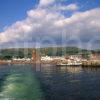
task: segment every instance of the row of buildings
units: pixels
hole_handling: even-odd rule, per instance
[[[28,64],[33,63],[45,63],[43,64],[47,63],[51,64],[64,65],[78,65],[87,64],[85,65],[90,64],[91,64],[95,63],[100,65],[100,54],[92,54],[88,55],[87,59],[86,57],[85,57],[81,54],[72,55],[60,56],[40,56],[42,55],[37,52],[37,51],[33,51],[32,56],[31,58],[23,57],[25,58],[19,58],[13,57],[12,60],[5,60],[7,61],[3,60],[1,61],[0,59],[0,63],[11,63],[15,64],[28,63]]]
[[[96,62],[100,63],[100,54],[91,54],[90,53],[89,58],[85,58],[80,54],[74,55],[60,56],[39,56],[41,55],[36,52],[33,52],[32,57],[33,58],[17,58],[13,57],[12,60],[14,62],[29,62],[30,64],[30,62],[45,63],[54,63],[60,65],[60,64],[65,65],[63,64],[67,65],[65,64],[70,65],[82,65],[83,62]]]

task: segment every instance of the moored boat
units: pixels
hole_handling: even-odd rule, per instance
[[[64,63],[66,64],[62,63],[58,63],[57,66],[81,66],[83,64],[81,63]]]

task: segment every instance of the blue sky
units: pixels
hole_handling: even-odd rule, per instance
[[[0,42],[1,40],[0,46],[4,45],[5,44],[9,45],[11,43],[18,42],[19,46],[21,45],[22,47],[23,43],[33,42],[31,43],[36,44],[36,38],[39,37],[41,38],[42,35],[43,39],[45,35],[46,36],[51,37],[56,43],[54,44],[60,45],[62,44],[61,41],[62,32],[64,31],[66,35],[67,38],[65,39],[73,38],[70,36],[75,36],[75,39],[77,36],[82,43],[80,44],[85,45],[86,45],[86,42],[90,41],[90,37],[93,38],[94,36],[94,34],[96,34],[95,36],[99,37],[99,26],[98,21],[100,20],[99,16],[100,6],[100,0],[0,0],[0,38],[1,36]],[[23,30],[23,28],[21,33],[19,27],[24,27],[25,24],[28,29],[28,30]],[[16,27],[17,28],[19,29],[19,30],[18,32],[14,31]],[[86,25],[87,27],[83,29],[81,28]],[[76,20],[76,26],[74,26],[75,24],[74,20]],[[20,40],[20,38],[22,35],[23,33],[23,39],[21,38]],[[98,45],[94,48],[98,48],[100,46]],[[50,27],[55,24],[57,24],[56,26]],[[78,20],[78,18],[82,18],[82,20]],[[29,18],[29,22],[25,21]],[[67,43],[63,43],[63,45],[67,45]],[[47,18],[47,14],[50,18],[49,19]],[[59,33],[58,31],[57,33],[57,29],[61,32]],[[20,22],[16,25],[14,25],[18,22]],[[90,21],[92,24],[94,25],[90,25]],[[32,24],[27,24],[30,22]],[[94,28],[93,32],[91,29],[93,29]],[[29,29],[30,27],[31,29],[30,31]],[[37,40],[38,43],[37,44],[40,42],[38,41]],[[87,14],[87,16],[84,15]],[[45,19],[46,17],[47,19],[47,20]],[[74,31],[74,32],[72,31],[73,29]],[[32,45],[30,44],[29,44],[30,46]],[[68,22],[70,21],[71,23]],[[13,30],[12,28],[13,25]],[[55,36],[57,35],[58,37]],[[53,14],[54,12],[54,16]],[[79,14],[80,12],[80,16]],[[39,18],[38,16],[39,14]],[[23,21],[24,19],[24,23]],[[47,21],[48,20],[48,24]],[[71,24],[72,22],[72,26]],[[49,32],[50,30],[50,34]],[[77,30],[77,34],[76,32]],[[87,33],[87,37],[86,35]],[[16,38],[15,36],[16,34]],[[27,40],[26,38],[27,36]]]
[[[26,11],[31,9],[36,6],[39,2],[39,0],[0,0],[0,31],[2,31],[5,26],[8,26],[15,22],[15,21],[24,19],[26,16]],[[75,3],[79,5],[80,7],[80,9],[78,10],[83,11],[90,9],[97,8],[95,7],[100,7],[100,0],[56,0],[57,3],[61,3],[65,5],[72,4],[70,3]],[[68,14],[69,13],[65,12],[66,13]]]
[[[4,27],[10,25],[16,21],[19,20],[24,19],[26,16],[26,11],[32,9],[34,6],[35,8],[35,6],[38,2],[38,0],[0,0],[0,32],[3,28]]]

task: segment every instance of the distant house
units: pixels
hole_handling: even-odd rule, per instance
[[[31,59],[29,58],[17,58],[13,57],[12,60],[13,61],[31,61]]]
[[[52,61],[53,59],[49,56],[45,56],[40,58],[42,59],[40,60],[45,61]]]
[[[47,56],[45,56],[40,58],[42,59],[40,60],[45,61],[50,61],[61,60],[64,61],[62,60],[66,60],[65,57],[51,56],[53,57]]]
[[[70,55],[69,58],[70,59],[78,61],[82,60],[82,55]]]
[[[93,61],[97,60],[100,60],[100,54],[91,54],[90,59],[91,60],[95,60]]]

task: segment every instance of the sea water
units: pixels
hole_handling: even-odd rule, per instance
[[[4,72],[8,74],[4,76],[4,79],[2,83],[0,95],[0,100],[44,100],[43,98],[43,94],[41,89],[40,86],[39,82],[36,78],[33,69],[32,71],[32,67],[27,65],[28,66],[24,65],[16,65],[14,66],[15,65],[11,66],[7,69],[10,71]]]
[[[94,67],[84,67],[84,68],[80,66],[56,66],[48,64],[46,65],[37,66],[33,65],[8,65],[0,66],[0,100],[100,100],[100,68]]]

